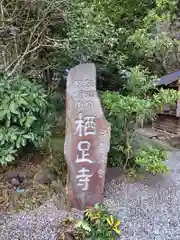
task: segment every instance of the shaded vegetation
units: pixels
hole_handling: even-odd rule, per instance
[[[0,46],[1,50],[0,69],[5,77],[1,77],[0,114],[1,127],[0,139],[1,153],[0,158],[1,163],[11,162],[18,150],[29,142],[36,144],[49,136],[49,121],[54,128],[60,128],[64,135],[64,122],[60,127],[58,124],[65,108],[64,104],[65,84],[68,70],[76,64],[88,62],[95,62],[97,69],[97,87],[102,96],[102,102],[105,106],[107,117],[112,126],[111,150],[109,154],[109,165],[125,164],[125,167],[135,163],[135,152],[133,148],[135,130],[147,120],[152,120],[156,113],[162,109],[163,104],[169,103],[173,104],[178,97],[174,91],[164,90],[157,91],[154,86],[154,81],[159,76],[177,68],[179,59],[178,28],[174,26],[179,23],[179,3],[175,0],[129,0],[125,1],[93,0],[63,0],[59,1],[39,0],[33,1],[5,0],[0,3],[1,14],[0,29]],[[57,83],[51,82],[47,84],[43,76],[43,68],[55,67],[61,70],[61,80]],[[52,159],[57,158],[53,155]],[[40,88],[37,83],[41,84]]]

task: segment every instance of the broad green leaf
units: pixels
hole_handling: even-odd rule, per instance
[[[9,109],[10,108],[11,113],[18,114],[16,103],[13,101],[10,103]]]
[[[29,103],[22,98],[20,98],[19,103],[25,106],[29,105],[27,104]]]
[[[28,128],[30,128],[35,120],[37,120],[35,116],[27,116],[25,123],[25,127]]]
[[[14,156],[10,155],[9,154],[6,158],[6,162],[12,162],[14,160]]]
[[[21,144],[23,146],[25,146],[27,141],[25,140],[27,139],[22,139]]]
[[[21,145],[21,136],[19,136],[16,142],[16,146],[18,150],[19,149]]]
[[[7,112],[5,111],[7,110],[0,110],[0,120],[2,120],[5,116]]]

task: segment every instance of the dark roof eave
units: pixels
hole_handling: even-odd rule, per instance
[[[155,85],[158,86],[164,85],[166,86],[176,81],[180,78],[180,70],[178,70],[178,71],[170,73],[166,75],[159,79],[159,81],[157,81]]]

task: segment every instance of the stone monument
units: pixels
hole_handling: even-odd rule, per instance
[[[94,64],[88,64],[81,64],[71,69],[69,72],[67,80],[66,97],[66,133],[64,149],[65,157],[68,167],[68,175],[69,179],[67,187],[67,194],[70,204],[74,207],[82,210],[92,206],[97,203],[102,202],[103,198],[105,177],[106,171],[107,155],[109,151],[110,141],[110,125],[106,120],[104,116],[99,98],[96,89],[96,69]]]

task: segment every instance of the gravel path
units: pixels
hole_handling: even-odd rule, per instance
[[[121,220],[121,240],[180,240],[180,151],[174,151],[169,154],[168,164],[171,169],[170,173],[154,177],[150,176],[146,176],[146,179],[132,183],[126,183],[119,180],[113,181],[106,186],[105,197],[105,203],[113,212],[118,215]],[[27,212],[22,212],[17,214],[2,216],[0,218],[0,240],[57,240],[57,227],[62,219],[67,216],[65,211],[59,210],[55,207],[52,201],[33,211]],[[81,212],[73,210],[73,216],[81,216]]]

